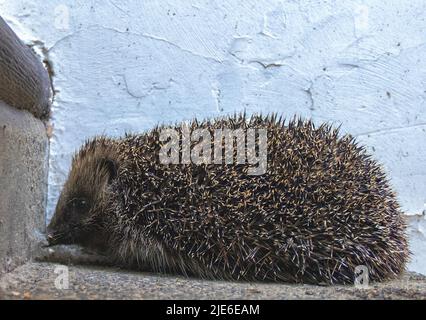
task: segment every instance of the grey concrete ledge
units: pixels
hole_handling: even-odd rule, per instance
[[[7,274],[0,278],[0,299],[426,299],[426,277],[412,273],[407,273],[399,279],[382,283],[372,283],[367,289],[357,288],[353,285],[341,286],[330,286],[326,287],[309,285],[297,285],[278,283],[250,283],[219,281],[210,281],[180,277],[138,272],[101,267],[85,266],[68,266],[68,289],[55,288],[55,281],[59,275],[63,276],[66,268],[56,269],[57,264],[32,262],[24,265]]]
[[[4,20],[0,16],[0,99],[13,107],[27,110],[40,119],[44,119],[48,118],[50,112],[51,98],[52,93],[51,86],[51,81],[48,73],[42,63],[32,50],[22,42]]]
[[[44,231],[45,223],[45,212],[47,181],[48,140],[44,123],[25,110],[17,110],[0,101],[0,273],[9,271],[28,260],[42,237],[40,233]]]

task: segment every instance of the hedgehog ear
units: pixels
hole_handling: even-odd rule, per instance
[[[102,158],[98,161],[100,161],[100,166],[106,168],[109,174],[108,184],[109,183],[111,183],[113,179],[117,176],[117,171],[118,171],[116,162],[113,160],[106,158]]]

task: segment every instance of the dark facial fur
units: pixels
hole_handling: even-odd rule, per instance
[[[70,244],[75,243],[92,247],[99,249],[105,244],[106,239],[101,228],[102,218],[98,213],[103,210],[101,206],[109,185],[117,173],[116,163],[112,156],[114,153],[111,145],[111,141],[105,138],[99,138],[87,144],[75,157],[72,162],[72,168],[57,204],[55,213],[48,227],[48,240],[51,245],[58,244]]]
[[[338,137],[338,131],[327,125],[316,127],[309,121],[294,120],[285,122],[275,116],[255,116],[249,119],[242,115],[217,120],[191,123],[191,128],[268,128],[268,167],[265,175],[249,176],[245,165],[161,165],[157,159],[161,145],[158,138],[160,127],[141,135],[130,135],[120,139],[96,138],[85,145],[73,160],[71,172],[62,192],[54,217],[49,227],[51,244],[64,243],[77,243],[100,250],[106,250],[118,263],[161,272],[176,272],[217,279],[265,280],[316,283],[353,283],[355,266],[367,265],[371,282],[395,277],[403,271],[409,255],[406,237],[406,228],[397,201],[380,166],[349,136]]]

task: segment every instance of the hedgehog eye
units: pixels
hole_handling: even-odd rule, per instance
[[[88,201],[84,198],[76,198],[72,200],[72,207],[77,210],[83,210],[87,209],[88,205]]]

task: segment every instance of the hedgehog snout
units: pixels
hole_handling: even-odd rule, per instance
[[[55,237],[53,233],[48,233],[46,237],[47,243],[48,241],[48,246],[51,246],[55,244]]]
[[[47,232],[46,239],[48,242],[49,246],[51,246],[62,243],[66,238],[66,233],[65,231],[61,231],[55,230],[51,227],[50,226],[47,228]]]

